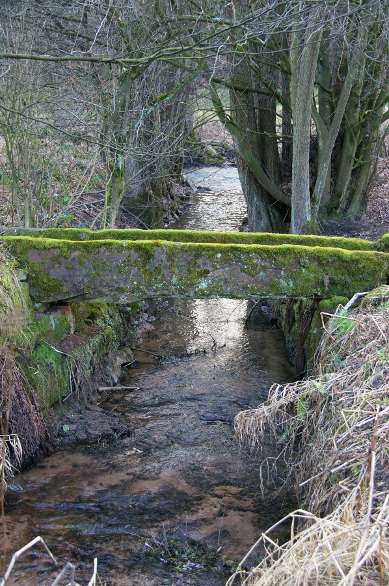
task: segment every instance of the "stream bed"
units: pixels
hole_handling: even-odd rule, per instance
[[[128,425],[129,433],[111,442],[75,446],[58,451],[16,478],[19,491],[11,493],[8,501],[7,522],[13,550],[40,534],[61,562],[71,561],[77,565],[79,581],[91,576],[93,557],[98,557],[100,582],[108,586],[178,586],[195,585],[222,586],[233,568],[264,529],[280,518],[289,503],[270,493],[261,498],[259,458],[240,447],[234,435],[233,419],[240,410],[257,405],[265,398],[270,384],[292,379],[293,371],[288,363],[281,332],[267,325],[249,329],[245,326],[248,302],[238,299],[160,301],[156,316],[138,342],[137,364],[122,375],[121,384],[131,386],[136,390],[112,392],[102,405],[109,413],[117,413]],[[206,178],[197,170],[191,181],[212,190],[197,193],[177,227],[228,230],[238,229],[245,214],[244,199],[235,178],[225,184],[206,184]],[[10,584],[34,585],[51,584],[52,568],[45,555],[36,552],[19,562]],[[263,455],[274,455],[275,448],[269,438]],[[220,168],[215,168],[211,175],[218,175]],[[234,189],[228,183],[234,179]]]

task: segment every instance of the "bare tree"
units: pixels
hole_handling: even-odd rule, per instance
[[[208,77],[215,111],[233,138],[238,152],[238,167],[249,210],[249,228],[256,230],[314,231],[331,215],[355,217],[362,213],[387,123],[388,76],[385,62],[388,46],[388,20],[383,0],[356,1],[272,0],[245,0],[240,2],[167,0],[145,3],[138,0],[99,0],[84,4],[35,0],[24,5],[31,29],[43,28],[46,34],[44,40],[37,36],[23,49],[4,43],[0,58],[5,67],[14,62],[53,63],[57,70],[75,75],[88,100],[93,104],[94,133],[86,139],[98,146],[106,173],[104,225],[114,225],[123,205],[148,224],[161,222],[161,210],[170,196],[172,180],[180,174],[188,108],[197,76]],[[220,86],[229,88],[229,105],[221,97]]]

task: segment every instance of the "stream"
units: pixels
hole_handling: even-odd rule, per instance
[[[8,498],[7,523],[14,550],[37,535],[41,535],[61,562],[71,561],[77,565],[77,577],[83,584],[92,573],[93,557],[98,557],[100,584],[116,586],[178,586],[195,585],[222,586],[233,568],[264,529],[280,518],[289,504],[271,492],[262,499],[260,489],[259,458],[240,447],[234,435],[233,418],[240,410],[255,406],[264,399],[271,383],[293,379],[280,331],[267,325],[248,330],[245,324],[248,302],[239,299],[161,301],[156,319],[149,324],[139,341],[136,367],[125,371],[120,382],[137,390],[112,393],[103,404],[104,409],[118,414],[129,424],[130,434],[111,442],[75,446],[58,451],[16,478],[19,489]],[[238,230],[245,215],[245,206],[235,168],[199,168],[187,174],[190,183],[201,186],[176,227],[227,230]],[[34,586],[51,583],[52,569],[47,557],[38,549],[19,562],[10,584]],[[269,438],[263,455],[273,455],[275,448]],[[159,361],[153,354],[163,355]]]

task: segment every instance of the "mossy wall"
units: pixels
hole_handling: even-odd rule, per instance
[[[324,332],[323,325],[329,320],[329,314],[334,314],[339,306],[343,306],[348,302],[348,297],[342,296],[335,296],[321,300],[306,298],[293,298],[281,300],[273,300],[269,303],[273,317],[277,320],[278,325],[282,329],[289,358],[296,368],[297,374],[300,375],[311,368],[322,336]]]
[[[220,297],[245,298],[252,296],[283,296],[328,298],[334,296],[350,296],[356,291],[371,289],[383,282],[387,282],[389,273],[389,254],[377,251],[319,246],[220,243],[143,240],[58,240],[25,236],[8,236],[3,238],[13,254],[28,273],[31,295],[37,301],[56,301],[72,299],[95,300],[126,304],[145,299],[168,296],[177,297],[202,298]]]
[[[19,332],[17,340],[18,348],[18,362],[37,397],[43,414],[47,414],[51,408],[72,392],[75,400],[88,393],[92,377],[109,352],[118,347],[124,335],[124,324],[116,306],[88,304],[83,303],[78,308],[77,304],[52,309],[49,313],[35,316],[28,325]]]
[[[387,252],[389,252],[389,233],[387,233],[381,237],[376,243],[376,249],[379,250]]]

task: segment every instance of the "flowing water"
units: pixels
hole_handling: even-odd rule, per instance
[[[236,167],[214,167],[210,166],[197,168],[187,172],[185,177],[192,187],[198,190],[197,194],[192,197],[192,201],[189,209],[177,223],[177,227],[192,229],[232,231],[238,231],[246,214],[246,207]]]
[[[59,451],[43,460],[38,466],[17,476],[20,492],[10,495],[7,518],[9,534],[15,549],[37,535],[43,536],[60,561],[70,560],[77,564],[82,582],[91,572],[93,556],[97,556],[102,584],[119,586],[201,585],[218,586],[225,583],[233,561],[238,561],[262,531],[279,518],[285,503],[269,494],[261,499],[258,456],[250,455],[239,447],[233,433],[233,418],[242,409],[255,406],[265,398],[269,384],[292,378],[280,332],[270,327],[246,329],[247,301],[218,299],[168,302],[160,302],[157,318],[138,342],[137,367],[127,371],[121,382],[137,390],[112,393],[103,405],[107,411],[117,413],[129,424],[130,434],[115,441],[74,447]],[[197,194],[181,223],[183,227],[230,230],[238,228],[246,210],[235,172],[235,187],[223,185],[222,195],[209,191]],[[36,553],[21,560],[11,583],[27,585],[50,584],[51,568],[43,554]],[[207,176],[221,174],[220,169],[207,169],[200,176],[200,169],[191,180],[204,185]],[[270,440],[263,450],[268,456],[274,452]],[[222,188],[217,180],[210,188]],[[164,356],[159,361],[154,354]]]

